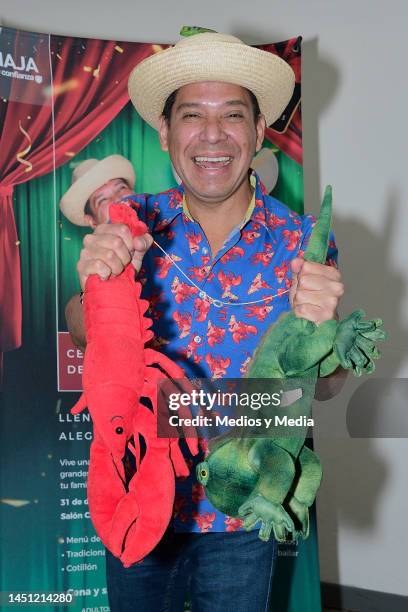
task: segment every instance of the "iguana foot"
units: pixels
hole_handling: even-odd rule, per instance
[[[369,373],[373,372],[375,368],[374,359],[379,359],[380,353],[375,344],[376,341],[381,341],[385,339],[386,335],[384,331],[379,329],[384,322],[380,319],[375,319],[364,321],[362,319],[365,315],[365,311],[359,310],[353,312],[350,316],[339,322],[334,343],[334,347],[341,366],[346,369],[353,369],[356,376],[361,376],[362,372]]]
[[[257,522],[261,521],[261,527],[259,533],[260,540],[268,541],[270,537],[272,529],[276,540],[280,542],[285,542],[287,538],[287,533],[292,533],[296,530],[293,521],[289,515],[280,504],[275,503],[268,500],[259,493],[241,505],[238,511],[239,515],[244,519],[243,526],[247,531],[253,529]]]
[[[292,497],[288,504],[291,511],[296,518],[299,522],[301,526],[301,530],[296,530],[293,535],[294,539],[301,537],[305,540],[309,534],[309,512],[308,508],[306,504],[302,503],[294,497]]]

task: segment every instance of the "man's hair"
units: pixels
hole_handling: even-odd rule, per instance
[[[88,215],[92,217],[93,217],[93,214],[91,210],[90,199],[88,199],[85,205],[84,210],[84,215]],[[128,186],[129,189],[130,187],[130,186],[127,180],[123,178],[119,177],[117,178],[121,180]]]
[[[90,200],[88,199],[85,205],[84,210],[84,215],[88,215],[92,217],[93,217],[93,214],[91,210],[90,204]]]
[[[163,108],[162,115],[166,120],[168,125],[170,124],[171,112],[177,96],[179,89],[177,89],[170,94],[166,100]],[[251,90],[244,88],[248,91],[252,105],[254,119],[255,125],[261,112],[259,105],[256,97]]]

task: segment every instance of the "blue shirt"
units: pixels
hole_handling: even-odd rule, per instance
[[[264,187],[254,172],[250,180],[255,193],[243,222],[231,232],[220,250],[212,260],[210,245],[200,225],[189,214],[185,205],[183,185],[155,195],[146,194],[130,196],[141,220],[145,221],[156,242],[170,255],[171,259],[164,254],[159,247],[153,245],[145,255],[139,277],[143,285],[142,297],[149,300],[155,338],[155,347],[178,363],[190,378],[240,378],[246,371],[250,358],[268,327],[284,312],[290,310],[288,291],[291,280],[290,261],[305,250],[315,219],[312,215],[299,215],[271,196],[264,193]],[[191,460],[191,477],[177,479],[173,523],[176,532],[232,531],[241,529],[242,521],[225,515],[214,508],[206,498],[203,487],[195,478],[195,465],[206,455],[205,440],[201,442],[203,453]],[[337,251],[332,234],[326,263],[336,266]]]

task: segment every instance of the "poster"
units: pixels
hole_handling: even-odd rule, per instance
[[[167,46],[159,43],[135,43],[54,36],[4,28],[0,29],[0,206],[2,213],[0,276],[0,350],[3,354],[1,410],[1,590],[5,592],[69,592],[76,598],[72,610],[108,610],[104,570],[104,549],[90,522],[86,496],[86,481],[92,425],[87,411],[73,417],[69,411],[79,397],[83,354],[73,346],[66,328],[64,309],[69,298],[80,290],[75,268],[86,229],[72,225],[59,213],[58,202],[69,186],[73,169],[83,160],[119,153],[131,160],[136,172],[136,192],[156,193],[177,184],[167,154],[160,150],[156,132],[142,120],[129,102],[126,79],[136,63]],[[267,132],[263,147],[273,152],[280,170],[272,194],[299,212],[303,212],[303,190],[300,91],[301,69],[301,38],[260,47],[287,60],[295,71],[297,83],[293,104]],[[317,612],[320,608],[320,590],[315,518],[313,513],[311,537],[298,545],[280,545],[274,588],[276,609],[292,612]]]

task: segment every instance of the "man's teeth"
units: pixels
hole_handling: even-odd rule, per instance
[[[218,162],[223,161],[228,161],[232,158],[228,157],[212,157],[196,156],[194,159],[199,162],[202,161]]]
[[[231,160],[232,162],[232,157],[226,156],[211,157],[205,156],[197,156],[193,158],[195,163],[206,166],[213,164],[227,165]]]

